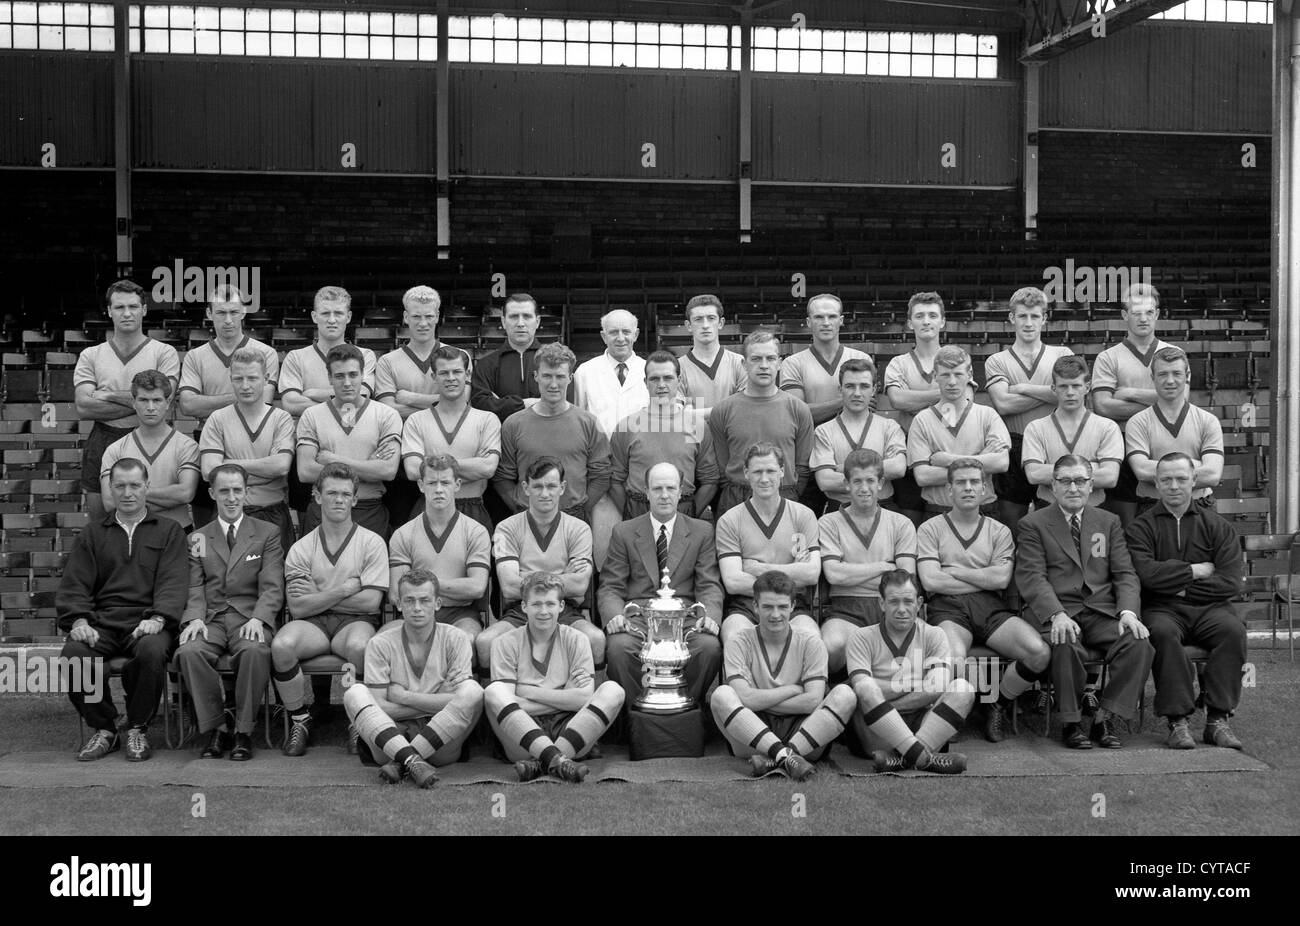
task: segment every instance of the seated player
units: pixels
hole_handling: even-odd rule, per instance
[[[1087,363],[1082,357],[1071,355],[1059,358],[1052,367],[1052,391],[1057,395],[1057,409],[1047,416],[1033,420],[1025,427],[1022,451],[1022,461],[1027,480],[1038,487],[1034,507],[1046,507],[1056,501],[1052,492],[1054,462],[1062,456],[1071,453],[1089,460],[1094,468],[1091,494],[1087,504],[1097,507],[1103,504],[1106,491],[1116,486],[1124,454],[1124,438],[1115,422],[1089,411],[1085,403],[1090,389]]]
[[[501,617],[480,634],[475,642],[480,667],[491,665],[491,647],[496,639],[527,623],[527,616],[522,606],[521,579],[532,572],[545,572],[557,575],[563,583],[565,605],[559,617],[560,624],[573,627],[586,637],[598,668],[604,666],[605,634],[585,617],[580,609],[587,597],[593,574],[591,529],[581,520],[560,510],[560,501],[567,491],[564,467],[556,458],[543,457],[533,462],[527,472],[523,486],[527,509],[507,518],[497,526],[493,543],[498,587],[501,598]]]
[[[119,459],[130,457],[144,460],[150,468],[150,486],[146,502],[150,509],[177,522],[187,534],[193,525],[190,509],[199,481],[199,447],[192,438],[177,432],[167,420],[174,382],[160,371],[148,370],[133,375],[130,385],[133,406],[140,425],[104,450],[100,479],[105,511],[111,511],[111,493],[108,488],[109,472]]]
[[[1126,462],[1137,480],[1138,507],[1141,512],[1155,504],[1159,496],[1155,481],[1157,461],[1170,452],[1181,452],[1192,460],[1194,469],[1193,504],[1199,507],[1213,506],[1213,489],[1221,480],[1224,462],[1224,443],[1221,424],[1216,416],[1191,402],[1189,394],[1190,363],[1185,353],[1178,347],[1166,347],[1156,351],[1151,363],[1151,371],[1156,387],[1156,403],[1129,418],[1125,431],[1127,454]]]
[[[238,463],[249,476],[244,514],[276,525],[280,529],[282,545],[287,548],[293,545],[295,534],[287,502],[287,475],[292,464],[294,451],[294,423],[289,413],[269,405],[266,397],[268,367],[262,354],[250,348],[239,348],[230,356],[229,377],[234,393],[234,402],[212,412],[203,426],[199,442],[201,471],[206,482],[214,468],[226,462]]]
[[[811,610],[808,591],[820,580],[821,566],[817,521],[810,509],[781,495],[781,477],[787,465],[782,451],[773,444],[762,442],[752,445],[745,455],[743,469],[751,497],[725,512],[717,523],[716,536],[719,567],[726,597],[721,638],[724,650],[733,634],[759,621],[752,588],[757,577],[772,570],[783,573],[795,583],[793,614],[790,621],[793,628],[818,636],[818,627]]]
[[[964,721],[974,702],[974,687],[963,678],[954,676],[945,633],[919,619],[920,593],[916,577],[903,569],[882,575],[879,586],[884,612],[882,623],[856,630],[846,647],[850,683],[860,709],[852,719],[863,748],[870,750],[878,772],[913,769],[941,774],[959,774],[968,767],[965,755],[941,751]]]
[[[939,386],[940,397],[938,402],[916,415],[908,433],[907,453],[916,482],[921,487],[927,514],[931,516],[945,513],[952,505],[946,486],[948,466],[958,457],[975,457],[984,467],[986,478],[981,502],[983,514],[995,515],[997,497],[991,479],[993,475],[1006,472],[1009,464],[1010,437],[1005,425],[994,409],[975,403],[969,392],[971,376],[971,358],[961,347],[948,346],[939,350],[935,358],[934,376]]]
[[[1168,746],[1177,749],[1195,748],[1187,723],[1195,708],[1194,689],[1197,674],[1183,646],[1199,646],[1209,651],[1202,687],[1207,716],[1203,736],[1205,744],[1241,750],[1242,744],[1227,723],[1240,700],[1247,643],[1245,626],[1232,603],[1243,589],[1242,566],[1237,531],[1212,509],[1192,504],[1195,464],[1185,453],[1170,452],[1158,460],[1155,479],[1162,500],[1138,517],[1126,530],[1128,546],[1142,588],[1143,616],[1154,649],[1155,711],[1169,723]]]
[[[1050,666],[1051,680],[1064,726],[1062,739],[1068,748],[1089,749],[1094,743],[1108,749],[1123,746],[1110,720],[1112,715],[1132,720],[1154,656],[1148,630],[1139,619],[1140,589],[1118,516],[1086,504],[1091,492],[1091,464],[1083,458],[1068,454],[1055,461],[1053,490],[1057,503],[1027,515],[1020,523],[1020,546],[1014,573],[1019,590],[1032,616],[1045,626],[1052,649]],[[1084,661],[1090,648],[1103,650],[1108,678],[1088,735],[1083,734],[1080,700],[1088,677]]]
[[[672,463],[656,463],[645,475],[650,507],[649,513],[615,525],[596,598],[607,635],[608,677],[619,684],[632,702],[642,694],[641,637],[628,631],[629,623],[644,633],[647,624],[642,617],[624,618],[624,606],[632,601],[644,608],[655,598],[666,568],[675,597],[702,605],[707,615],[697,621],[694,614],[687,618],[686,628],[699,627],[686,642],[691,656],[683,672],[689,694],[702,704],[707,688],[716,677],[722,659],[718,636],[723,600],[712,525],[679,512],[682,475]]]
[[[365,645],[365,684],[352,684],[344,693],[344,705],[350,720],[381,766],[380,779],[394,785],[406,776],[420,788],[429,788],[438,780],[434,766],[444,766],[459,760],[465,742],[481,715],[484,693],[471,674],[472,650],[468,637],[436,616],[439,609],[439,581],[433,573],[419,568],[404,572],[398,583],[402,619],[387,624]]]
[[[389,600],[400,609],[399,579],[409,570],[421,570],[438,576],[439,599],[437,621],[455,626],[467,635],[472,643],[482,629],[479,601],[487,592],[492,542],[487,531],[480,523],[457,508],[457,496],[461,485],[459,461],[448,455],[433,455],[423,459],[417,472],[418,484],[424,496],[425,507],[422,515],[398,528],[391,538],[389,552]]]
[[[861,449],[875,451],[882,459],[883,473],[876,496],[881,503],[893,496],[891,481],[902,476],[907,468],[906,435],[896,422],[882,415],[875,415],[870,407],[874,397],[875,366],[869,358],[847,361],[840,367],[839,378],[844,408],[837,417],[816,427],[810,461],[814,479],[829,501],[827,511],[850,504],[851,494],[843,468],[844,461],[851,452]]]
[[[359,480],[358,497],[353,510],[353,521],[385,539],[389,534],[389,514],[383,503],[384,481],[393,479],[397,473],[403,424],[400,415],[385,404],[369,399],[363,392],[363,357],[358,347],[341,343],[330,349],[326,361],[333,393],[331,398],[304,411],[298,423],[296,459],[299,478],[306,484],[314,483],[325,464],[336,463],[347,465]],[[315,528],[321,519],[319,503],[313,501],[307,507],[303,523],[303,534]]]
[[[140,460],[126,457],[115,464],[110,474],[109,489],[114,507],[113,513],[90,521],[73,545],[55,597],[59,629],[69,633],[59,658],[82,660],[125,656],[128,660],[121,677],[127,700],[126,756],[129,761],[147,761],[151,753],[146,733],[165,685],[167,661],[187,596],[188,582],[185,535],[174,521],[147,511],[148,470]],[[106,673],[102,673],[102,696],[91,700],[82,686],[73,686],[68,697],[93,732],[77,754],[80,761],[94,761],[121,747],[115,707]]]
[[[299,662],[332,652],[359,670],[364,666],[365,646],[376,631],[388,585],[388,551],[382,538],[351,520],[358,479],[345,464],[329,463],[321,470],[312,494],[322,513],[322,524],[292,546],[284,562],[289,615],[293,618],[276,633],[271,646],[275,684],[292,725],[283,750],[286,756],[303,756],[309,743],[311,718],[305,703],[304,678]]]
[[[946,634],[949,653],[959,676],[964,674],[966,657],[972,645],[984,646],[1016,662],[1001,676],[997,701],[988,706],[984,730],[987,740],[998,743],[1005,738],[1006,709],[1047,669],[1052,655],[1037,629],[1016,616],[1004,597],[1013,575],[1015,547],[1009,527],[980,513],[980,500],[985,482],[984,468],[975,458],[960,458],[948,466],[948,486],[953,506],[949,513],[927,520],[917,532],[917,561],[920,580],[928,595],[928,621]]]
[[[569,586],[564,576],[536,571],[525,576],[518,588],[528,623],[501,636],[491,650],[491,683],[484,693],[484,704],[491,727],[522,782],[547,774],[575,784],[585,779],[589,769],[576,761],[587,755],[616,718],[624,702],[625,692],[612,680],[595,686],[592,654],[586,637],[572,627],[559,623]]]
[[[884,461],[875,450],[857,449],[849,453],[843,463],[843,479],[850,496],[850,504],[824,516],[817,522],[823,569],[829,588],[829,605],[824,614],[821,636],[827,650],[829,671],[834,675],[845,669],[845,647],[850,636],[859,628],[878,624],[882,618],[878,586],[879,576],[900,568],[914,573],[916,566],[916,530],[908,517],[880,507],[878,494],[884,482]]]
[[[463,351],[442,344],[431,355],[434,376],[442,395],[437,404],[411,414],[403,427],[401,447],[404,473],[411,482],[418,484],[423,461],[429,456],[448,455],[456,460],[460,484],[455,501],[455,508],[476,521],[489,532],[494,528],[484,503],[484,492],[497,468],[500,456],[500,421],[490,412],[470,407],[468,362]]]
[[[815,774],[814,762],[822,757],[850,720],[856,704],[852,690],[846,685],[838,685],[827,694],[827,662],[825,648],[817,634],[798,632],[790,623],[797,595],[795,583],[782,572],[770,571],[757,576],[752,586],[759,621],[736,631],[724,651],[725,682],[715,689],[710,701],[712,714],[735,756],[750,758],[752,776],[760,777],[776,770],[796,781],[805,781]]]
[[[237,464],[224,464],[211,471],[210,490],[218,517],[190,536],[189,599],[183,617],[176,662],[192,696],[200,735],[210,734],[201,758],[220,758],[230,749],[230,760],[245,761],[253,758],[252,735],[271,672],[270,643],[284,603],[284,555],[276,527],[244,515],[247,475]],[[225,709],[224,683],[216,668],[219,657],[229,654],[235,674],[235,710],[233,716]]]

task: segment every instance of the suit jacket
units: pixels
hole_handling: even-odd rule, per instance
[[[1040,624],[1061,610],[1073,618],[1086,608],[1117,618],[1124,609],[1140,615],[1140,584],[1130,557],[1119,518],[1113,514],[1087,505],[1081,512],[1082,551],[1075,548],[1066,516],[1057,503],[1029,514],[1021,521],[1015,575],[1020,594]]]
[[[651,514],[646,514],[614,525],[597,593],[598,607],[602,619],[606,621],[622,612],[626,603],[633,601],[642,604],[654,597],[661,584],[662,576],[657,564],[655,534]],[[708,522],[678,513],[669,545],[667,561],[671,586],[678,598],[703,604],[709,617],[718,622],[722,619],[723,590],[717,561],[713,527]]]
[[[228,547],[223,524],[219,517],[190,535],[190,578],[189,597],[181,623],[200,618],[210,620],[229,606],[246,618],[256,618],[269,628],[275,629],[285,598],[283,551],[278,527],[246,515],[237,532],[233,549]]]

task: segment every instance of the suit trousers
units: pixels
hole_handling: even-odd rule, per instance
[[[643,642],[635,633],[623,632],[608,636],[606,643],[607,676],[623,688],[626,698],[625,702],[630,709],[643,690],[643,667],[640,655]],[[688,694],[702,706],[705,702],[704,696],[711,682],[717,678],[722,658],[720,642],[716,636],[697,632],[686,641],[690,657],[683,674]],[[644,631],[644,623],[637,625]]]
[[[72,659],[99,658],[106,660],[99,700],[87,699],[85,691],[71,691],[69,698],[88,726],[101,730],[116,730],[118,712],[113,702],[106,666],[107,660],[117,657],[128,657],[121,677],[127,703],[127,720],[129,726],[147,726],[154,716],[165,685],[168,656],[175,641],[175,635],[168,630],[133,638],[128,631],[97,628],[99,635],[94,646],[68,639],[59,656]]]
[[[1199,646],[1210,651],[1204,681],[1203,694],[1208,709],[1231,713],[1239,704],[1242,687],[1242,669],[1247,653],[1246,627],[1229,601],[1209,604],[1164,603],[1144,609],[1144,620],[1151,632],[1151,641],[1154,646],[1155,711],[1159,716],[1178,718],[1193,714],[1195,707],[1195,669],[1183,649],[1184,644]]]
[[[248,734],[253,732],[271,674],[271,656],[270,643],[274,628],[263,624],[264,643],[240,637],[239,631],[248,620],[238,612],[229,608],[206,622],[207,640],[201,636],[181,645],[176,652],[179,670],[193,699],[200,733],[207,733],[223,724],[225,715],[225,700],[222,679],[216,668],[218,659],[228,653],[235,673],[236,732]]]
[[[1062,722],[1077,723],[1082,718],[1080,698],[1087,682],[1085,663],[1089,650],[1102,650],[1108,678],[1099,700],[1101,708],[1130,721],[1136,715],[1139,701],[1154,658],[1154,649],[1149,640],[1139,640],[1126,631],[1122,633],[1117,619],[1086,608],[1073,618],[1082,631],[1077,642],[1051,645],[1050,673]]]

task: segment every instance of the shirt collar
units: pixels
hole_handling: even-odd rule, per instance
[[[661,525],[666,527],[669,540],[672,538],[675,528],[675,523],[677,519],[676,513],[667,522],[660,522],[651,514],[651,519],[653,531],[656,540],[659,534]]]
[[[242,511],[239,517],[233,524],[236,536],[238,535],[240,528],[245,517]],[[222,532],[223,536],[226,534],[227,528],[223,527]],[[224,525],[226,522],[218,516],[218,520]]]
[[[613,358],[607,347],[603,356],[609,364],[610,368],[616,370],[619,363],[622,363],[630,369],[633,361],[637,359],[637,355],[633,352],[625,361],[619,361]]]
[[[146,511],[145,515],[139,519],[133,522],[129,522],[123,521],[119,513],[115,509],[113,517],[114,522],[122,527],[128,534],[132,534],[134,530],[148,518],[148,512]]]

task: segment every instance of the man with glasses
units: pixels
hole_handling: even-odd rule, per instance
[[[1020,523],[1020,545],[1015,572],[1018,588],[1031,614],[1042,624],[1052,646],[1050,673],[1064,727],[1063,742],[1072,749],[1119,748],[1122,744],[1111,721],[1112,716],[1132,720],[1154,656],[1148,629],[1139,618],[1140,587],[1117,515],[1086,505],[1091,491],[1092,463],[1075,455],[1065,455],[1055,462],[1053,489],[1056,503],[1027,515]],[[1087,679],[1088,650],[1100,650],[1107,667],[1107,681],[1088,735],[1083,733],[1081,699]]]

